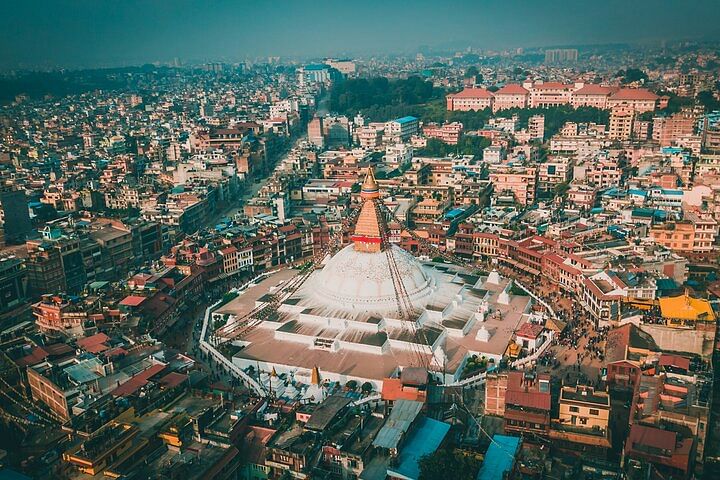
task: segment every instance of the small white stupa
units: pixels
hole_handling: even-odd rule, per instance
[[[308,400],[312,402],[319,403],[323,401],[326,396],[326,392],[321,383],[320,373],[318,367],[314,366],[312,372],[311,381],[311,385],[308,387],[303,396],[303,399]]]

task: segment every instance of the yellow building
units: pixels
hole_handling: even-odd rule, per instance
[[[576,386],[564,386],[561,391],[560,399],[559,422],[562,425],[568,425],[590,430],[595,430],[601,432],[607,432],[608,428],[611,408],[609,395],[605,392],[599,392],[588,386],[578,385]]]
[[[552,421],[549,435],[558,449],[570,452],[574,454],[604,455],[612,446],[609,425],[611,411],[610,396],[605,392],[596,391],[591,387],[579,385],[575,386],[564,386],[561,391],[560,398],[559,418]]]
[[[696,322],[700,322],[715,323],[716,316],[709,301],[702,299],[693,298],[686,292],[685,294],[673,297],[664,297],[659,299],[660,310],[662,316],[666,321],[668,326],[694,326]]]
[[[129,454],[135,438],[139,433],[139,429],[131,424],[111,422],[108,425],[81,443],[73,447],[61,455],[64,461],[77,467],[80,472],[90,475],[97,475],[103,472]],[[146,439],[141,443],[147,443]]]

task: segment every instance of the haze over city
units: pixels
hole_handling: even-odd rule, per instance
[[[197,61],[223,60],[236,61],[265,56],[306,57],[411,53],[423,46],[444,50],[472,47],[486,49],[497,49],[614,43],[642,43],[678,40],[717,40],[720,36],[720,9],[714,0],[681,1],[613,0],[601,2],[466,0],[439,3],[434,1],[388,2],[372,0],[358,4],[338,1],[312,0],[266,2],[262,1],[136,0],[118,1],[68,0],[32,0],[5,2],[0,17],[0,68],[117,66],[169,61],[175,58]]]

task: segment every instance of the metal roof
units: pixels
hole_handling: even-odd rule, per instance
[[[403,436],[408,430],[413,422],[421,411],[423,404],[422,402],[406,400],[398,400],[395,404],[385,424],[382,428],[373,442],[373,446],[388,449],[396,449]]]

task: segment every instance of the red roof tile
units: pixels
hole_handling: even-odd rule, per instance
[[[533,89],[537,90],[541,90],[546,89],[544,90],[557,89],[572,89],[575,85],[568,84],[564,84],[560,82],[545,82],[533,84]]]
[[[150,378],[158,374],[164,370],[166,366],[162,364],[154,364],[145,370],[137,374],[111,392],[112,395],[116,397],[123,396],[130,396],[142,387],[147,384]]]
[[[518,84],[506,84],[496,92],[495,91],[495,96],[502,94],[508,94],[517,95],[521,94],[525,95],[529,93],[525,88]]]
[[[621,88],[609,97],[613,100],[656,100],[660,97],[646,89],[640,88]]]
[[[82,348],[86,349],[93,346],[100,345],[108,341],[109,337],[102,332],[88,337],[81,338],[77,340],[77,345]]]
[[[489,91],[483,88],[466,88],[458,93],[448,95],[448,97],[455,98],[478,98],[489,99],[493,97],[493,94]]]
[[[127,306],[138,306],[144,301],[146,297],[138,296],[134,295],[130,295],[126,297],[120,302],[120,305]]]
[[[189,376],[175,372],[171,372],[159,379],[158,383],[164,388],[169,389],[176,387],[187,380]]]
[[[574,92],[574,95],[610,95],[613,91],[613,89],[601,85],[593,84],[587,84]]]
[[[40,347],[34,347],[29,355],[24,356],[16,361],[17,365],[23,367],[28,366],[35,365],[41,362],[46,359],[49,355],[47,351]]]
[[[508,374],[508,382],[505,399],[506,405],[512,405],[543,410],[550,410],[551,406],[551,394],[549,388],[547,392],[540,392],[538,380],[547,380],[549,383],[549,375],[539,375],[535,382],[531,384],[524,383],[524,372],[515,371]]]
[[[519,336],[524,338],[535,339],[541,334],[544,329],[542,325],[537,324],[528,322],[523,324],[516,332],[516,336]]]
[[[659,360],[659,366],[671,366],[680,368],[685,370],[689,370],[690,366],[690,362],[687,358],[676,355],[662,354]]]

